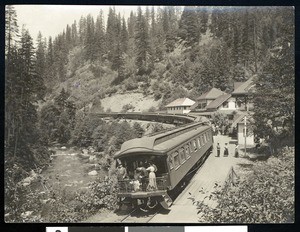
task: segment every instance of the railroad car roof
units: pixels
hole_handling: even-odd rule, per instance
[[[156,140],[173,133],[177,131],[180,131],[180,129],[175,129],[174,131],[170,132],[163,133],[153,136],[147,136],[130,140],[127,141],[122,144],[121,150],[114,155],[114,158],[119,158],[125,156],[129,154],[141,154],[139,153],[148,154],[146,153],[151,154],[155,153],[157,155],[164,155],[167,150],[172,149],[172,148],[194,136],[200,132],[210,128],[210,126],[204,126],[199,125],[199,126],[192,130],[185,132],[167,140],[157,144],[155,144],[155,140]]]
[[[208,126],[205,128],[196,128],[192,131],[187,132],[177,136],[173,138],[159,144],[154,146],[154,150],[166,151],[171,149],[184,142],[195,136],[206,129],[210,128]]]

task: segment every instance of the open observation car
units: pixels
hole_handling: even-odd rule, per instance
[[[135,205],[139,205],[143,211],[153,208],[159,203],[165,208],[171,207],[172,201],[168,193],[173,191],[181,180],[185,177],[194,166],[204,161],[211,151],[213,143],[212,131],[211,126],[201,122],[196,122],[165,132],[150,135],[126,141],[122,145],[121,150],[116,153],[114,158],[120,161],[127,170],[128,177],[118,181],[119,187],[119,191],[118,196],[121,203],[129,203]],[[142,164],[146,165],[149,161],[157,166],[156,177],[157,188],[150,190],[147,187],[150,180],[146,177],[142,179],[138,182],[138,188],[135,184],[135,176],[137,168]]]

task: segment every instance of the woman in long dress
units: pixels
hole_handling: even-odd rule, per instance
[[[148,192],[149,191],[152,191],[157,190],[157,185],[156,180],[155,169],[150,163],[150,166],[145,170],[149,171],[149,183],[147,187]]]

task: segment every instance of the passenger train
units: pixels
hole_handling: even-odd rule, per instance
[[[211,126],[206,123],[200,122],[194,122],[172,130],[154,134],[130,140],[123,143],[120,150],[114,155],[114,159],[121,163],[127,169],[127,178],[118,181],[119,189],[118,196],[121,204],[128,203],[139,206],[144,211],[154,207],[159,203],[165,208],[171,207],[172,201],[169,195],[174,190],[193,167],[205,160],[212,150],[213,142],[212,131]],[[146,166],[149,162],[157,166],[156,177],[157,189],[153,190],[147,190],[148,178],[141,179],[138,187],[134,186],[135,176],[137,168],[142,164]]]

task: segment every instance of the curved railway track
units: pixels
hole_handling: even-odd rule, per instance
[[[153,121],[157,122],[173,124],[177,125],[181,125],[193,122],[195,122],[199,121],[199,116],[189,115],[178,114],[158,113],[150,113],[132,112],[124,113],[116,112],[112,112],[110,113],[93,113],[91,114],[95,117],[105,118],[124,119],[140,120],[149,121]]]
[[[122,223],[147,223],[151,221],[153,217],[155,217],[160,211],[160,209],[155,210],[152,212],[148,212],[146,213],[141,211],[137,208],[136,208],[133,210],[128,214],[122,218],[121,218],[119,222]]]

